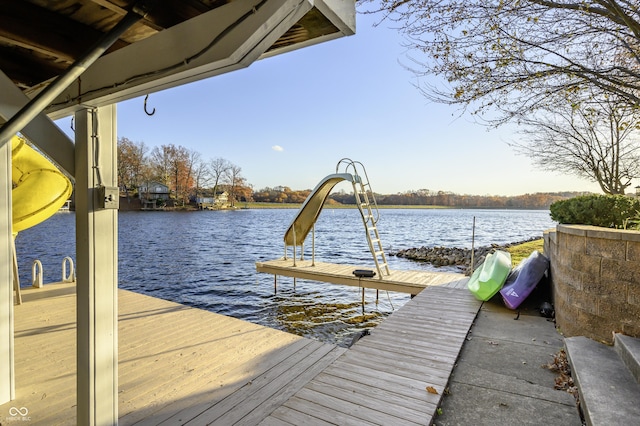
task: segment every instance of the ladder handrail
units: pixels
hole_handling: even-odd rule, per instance
[[[355,178],[353,183],[354,189],[354,195],[357,204],[359,204],[358,195],[355,184],[356,184],[355,180],[358,180],[364,190],[363,194],[367,197],[367,203],[369,206],[369,212],[371,216],[372,223],[375,225],[379,220],[380,214],[376,198],[370,183],[365,166],[361,162],[352,160],[349,158],[343,158],[336,164],[336,173],[338,173],[341,165],[344,164],[344,169],[347,174],[350,167],[353,171],[352,173]],[[362,178],[358,172],[357,164],[359,165],[365,178],[365,182],[362,181]],[[365,221],[364,215],[361,206],[359,205],[359,209]],[[370,194],[370,200],[366,188],[367,187]],[[374,210],[375,212],[375,216],[373,216]]]
[[[377,223],[380,217],[379,211],[376,199],[370,184],[366,169],[362,163],[346,158],[342,158],[338,163],[336,167],[337,174],[341,165],[344,165],[345,173],[351,170],[354,177],[352,182],[354,193],[355,201],[358,207],[365,229],[368,245],[374,260],[378,274],[380,280],[383,276],[383,266],[387,276],[390,275],[390,271],[377,227]],[[365,182],[362,177],[358,172],[358,164],[364,173]],[[365,206],[367,210],[366,215],[364,210]],[[373,209],[375,207],[375,216]]]

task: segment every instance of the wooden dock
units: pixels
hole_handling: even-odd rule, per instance
[[[256,425],[313,424],[418,424],[429,425],[465,338],[480,305],[466,290],[431,286],[402,307],[351,348],[346,349],[224,316],[123,290],[119,290],[119,424],[169,425],[230,424]],[[0,422],[13,407],[27,409],[32,424],[76,424],[75,288],[74,284],[56,284],[23,291],[24,304],[15,307],[16,400],[0,406]]]
[[[295,267],[293,259],[280,259],[261,262],[256,262],[256,268],[258,272],[268,273],[276,276],[283,276],[337,284],[415,294],[430,286],[443,286],[457,288],[465,288],[469,278],[462,274],[447,272],[391,270],[390,276],[377,276],[370,278],[359,278],[352,274],[355,269],[371,269],[371,266],[361,266],[329,263],[306,260],[297,260]]]
[[[262,424],[287,426],[304,424],[325,425],[431,425],[458,355],[481,304],[466,290],[442,287],[429,287],[372,330],[370,336],[365,336],[270,415]]]

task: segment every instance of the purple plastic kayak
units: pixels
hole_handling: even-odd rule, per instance
[[[506,306],[511,309],[516,309],[530,294],[543,277],[549,266],[549,259],[537,251],[533,251],[530,256],[522,261],[510,274],[500,292]]]

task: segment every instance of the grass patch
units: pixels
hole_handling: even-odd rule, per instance
[[[236,203],[236,207],[240,208],[257,209],[299,209],[301,206],[301,204],[295,203],[279,203],[251,202],[246,203]]]
[[[536,250],[543,254],[544,239],[540,239],[531,241],[517,245],[512,246],[505,249],[511,254],[512,264],[513,267],[517,266],[520,262],[529,256],[532,252]]]

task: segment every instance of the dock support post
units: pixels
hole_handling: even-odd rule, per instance
[[[77,423],[84,425],[114,425],[118,423],[118,314],[117,295],[118,227],[117,205],[105,204],[106,198],[100,188],[117,188],[117,154],[116,105],[111,105],[94,109],[81,110],[75,114],[76,153],[75,157],[76,183],[75,187],[76,213],[77,307]]]
[[[293,228],[293,266],[296,267],[296,259],[297,255],[296,250],[297,241],[295,229],[295,225]]]
[[[312,266],[315,266],[315,222],[314,225],[312,227]]]
[[[363,316],[365,312],[365,289],[366,288],[362,287],[362,312]]]
[[[274,275],[274,294],[278,293],[277,292],[277,275]]]
[[[0,262],[5,266],[0,269],[0,405],[15,398],[14,346],[14,307],[13,268],[9,266],[13,264],[13,254],[12,246],[13,242],[12,229],[12,204],[11,193],[12,189],[11,170],[11,145],[10,140],[0,141]]]

